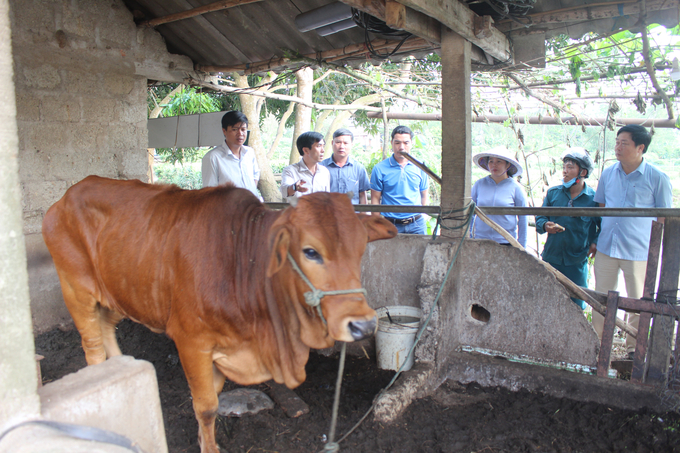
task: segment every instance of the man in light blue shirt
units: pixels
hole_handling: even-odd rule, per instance
[[[672,189],[669,177],[643,158],[651,142],[651,136],[643,126],[629,125],[621,128],[617,133],[615,151],[618,162],[604,170],[599,180],[594,200],[602,207],[631,208],[672,208]],[[619,271],[623,271],[627,296],[638,299],[642,297],[652,222],[654,218],[642,217],[603,217],[594,266],[594,273],[596,281],[596,291],[605,292],[617,288]],[[592,317],[593,326],[601,339],[604,319],[599,313],[593,312]],[[635,350],[636,340],[629,336],[626,340],[626,348],[631,358]],[[638,328],[639,315],[629,313],[629,324]],[[657,220],[663,222],[663,217]]]
[[[261,199],[257,189],[260,173],[254,149],[244,145],[247,136],[248,120],[243,112],[229,111],[222,118],[222,128],[225,138],[225,142],[210,151],[202,158],[202,179],[203,187],[209,187],[221,185],[230,182],[237,187],[244,188],[251,191],[254,195]]]
[[[392,147],[393,155],[376,165],[373,169],[371,176],[371,204],[376,205],[384,204],[389,205],[415,206],[428,204],[428,179],[426,173],[405,158],[400,152],[409,152],[412,145],[413,133],[407,126],[398,126],[392,132]],[[425,234],[425,221],[421,214],[386,212],[383,216],[395,225],[399,233]]]
[[[344,193],[353,192],[352,204],[367,204],[367,197],[366,192],[370,187],[367,173],[363,165],[350,156],[353,139],[353,135],[351,131],[343,128],[335,131],[333,135],[332,147],[333,151],[333,155],[320,163],[330,171],[330,191],[335,192]]]

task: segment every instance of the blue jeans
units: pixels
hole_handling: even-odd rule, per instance
[[[422,216],[417,220],[409,224],[402,225],[396,224],[395,226],[397,229],[398,233],[413,234],[417,234],[426,235],[426,227],[425,220]]]

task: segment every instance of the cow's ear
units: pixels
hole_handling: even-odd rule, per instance
[[[386,220],[382,216],[376,215],[357,214],[367,231],[368,235],[368,243],[376,240],[394,238],[397,234],[397,229],[392,223]]]
[[[286,261],[290,242],[290,234],[286,227],[282,227],[276,234],[273,243],[272,251],[268,267],[267,276],[270,277],[276,273],[282,268]]]

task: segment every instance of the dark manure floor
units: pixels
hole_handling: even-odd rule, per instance
[[[404,452],[476,452],[480,453],[521,452],[680,452],[680,415],[675,412],[660,414],[644,411],[629,411],[592,403],[583,403],[525,391],[513,392],[499,388],[483,388],[475,384],[465,385],[447,382],[431,396],[414,402],[395,423],[387,425],[374,422],[370,415],[340,446],[340,452]],[[216,427],[218,444],[227,452],[319,452],[329,429],[338,361],[312,352],[307,368],[307,379],[295,392],[310,406],[310,413],[295,419],[288,418],[278,406],[272,410],[238,418],[219,418]],[[124,354],[151,362],[156,368],[169,452],[198,453],[197,430],[188,387],[174,344],[166,336],[152,333],[143,326],[124,320],[118,327],[118,341]],[[343,380],[336,439],[347,432],[371,406],[374,397],[392,378],[394,372],[379,370],[372,359],[348,356]],[[36,337],[36,352],[44,356],[41,364],[44,384],[85,367],[78,331],[56,329]],[[238,387],[227,380],[225,391]],[[266,385],[251,386],[266,392]]]

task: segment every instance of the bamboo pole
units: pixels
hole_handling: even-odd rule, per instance
[[[237,87],[231,87],[215,84],[193,79],[191,79],[186,82],[193,86],[199,86],[217,91],[239,94],[244,94],[261,97],[276,99],[284,101],[293,102],[312,108],[320,110],[333,110],[337,111],[350,110],[357,110],[359,109],[368,111],[381,112],[379,107],[348,105],[333,105],[321,104],[307,101],[301,98],[293,96],[283,95],[252,89],[245,89]]]
[[[151,28],[163,24],[190,18],[211,12],[217,11],[256,2],[263,1],[261,0],[223,0],[206,5],[177,13],[172,14],[149,20],[140,23],[140,26],[148,27]]]
[[[473,122],[503,123],[509,119],[511,119],[519,124],[552,125],[576,125],[600,127],[606,123],[606,118],[575,118],[571,116],[567,116],[559,118],[544,116],[540,117],[536,116],[527,117],[521,116],[489,115],[472,115],[471,120]],[[615,120],[615,127],[618,127],[631,124],[636,124],[648,127],[654,126],[656,128],[676,128],[676,120],[660,119],[638,118],[619,118]],[[387,112],[388,119],[416,120],[425,121],[442,121],[442,113]],[[368,118],[382,118],[382,113],[367,113]]]
[[[606,315],[606,307],[586,292],[579,286],[574,283],[548,263],[538,258],[538,262],[544,266],[550,272],[551,272],[572,296],[583,300],[590,305],[593,309],[604,316]],[[502,227],[492,220],[477,207],[475,207],[475,214],[494,230],[500,234],[513,246],[521,251],[525,251],[524,247]],[[616,325],[628,334],[636,338],[638,330],[616,317]]]

